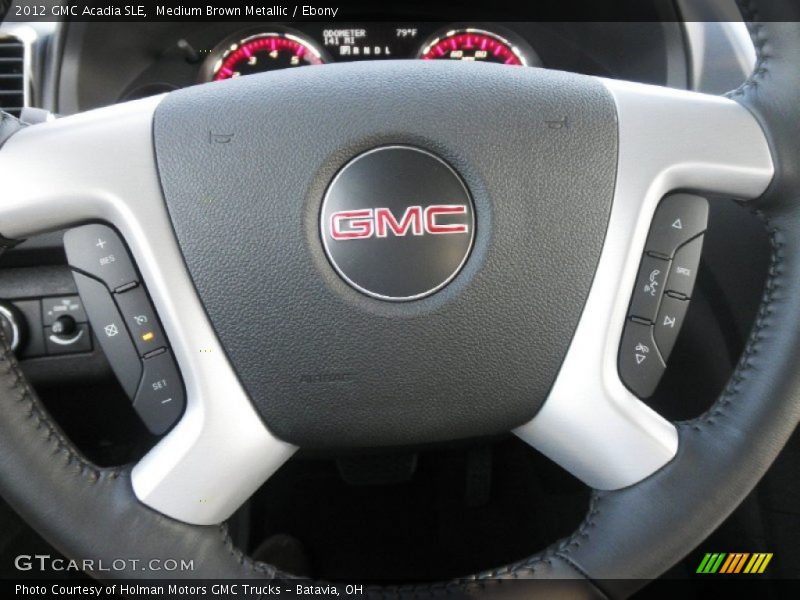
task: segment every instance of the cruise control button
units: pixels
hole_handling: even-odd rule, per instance
[[[704,197],[688,194],[681,193],[671,195],[664,199],[658,207],[655,214],[646,246],[646,251],[655,253],[671,258],[679,247],[706,230],[708,217],[708,202]]]
[[[688,308],[689,300],[676,298],[666,294],[662,301],[654,329],[654,334],[656,343],[665,361],[667,360],[673,349],[679,332],[683,324],[686,314]]]
[[[679,248],[675,255],[667,282],[667,290],[684,296],[688,298],[691,297],[695,283],[699,266],[703,244],[703,236],[700,236],[690,242]]]
[[[100,282],[74,271],[73,275],[88,315],[104,353],[126,394],[132,399],[140,383],[142,369],[141,362],[122,318],[109,292]]]
[[[144,355],[158,348],[166,346],[166,341],[162,330],[146,292],[141,285],[123,293],[115,294],[116,301],[122,315],[130,331],[139,354]]]
[[[630,307],[629,316],[634,316],[651,321],[655,319],[660,299],[663,292],[670,265],[669,261],[645,255],[642,260]]]
[[[52,325],[58,319],[63,316],[71,317],[74,321],[79,323],[88,321],[80,297],[76,295],[59,297],[50,297],[42,299],[42,313],[43,325],[48,326]]]
[[[653,329],[651,325],[644,324],[633,321],[627,321],[624,330],[618,358],[618,367],[621,380],[638,398],[646,398],[652,395],[666,368],[653,339]]]
[[[165,433],[179,418],[183,411],[185,403],[185,397],[181,380],[171,352],[166,351],[152,357],[143,360],[144,372],[133,406],[151,433],[158,435]]]
[[[105,225],[93,224],[72,229],[64,234],[64,244],[68,262],[72,267],[93,276],[103,282],[112,291],[136,282],[138,279],[129,255],[122,241],[113,229]]]

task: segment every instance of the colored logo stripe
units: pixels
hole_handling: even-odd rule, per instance
[[[726,555],[725,553],[707,553],[696,572],[699,573],[716,573]]]
[[[703,559],[697,569],[695,573],[710,574],[737,574],[741,573],[750,574],[762,574],[773,557],[773,553],[706,553]]]
[[[723,565],[719,572],[730,574],[740,572],[750,554],[748,553],[733,553],[728,555],[728,559]]]
[[[752,558],[745,568],[744,573],[763,573],[772,558],[773,554],[771,553],[761,553],[759,554],[754,554]]]

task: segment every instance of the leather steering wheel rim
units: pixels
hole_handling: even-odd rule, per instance
[[[704,415],[677,425],[679,440],[678,453],[671,462],[645,480],[622,490],[593,492],[589,513],[575,534],[522,561],[456,581],[399,588],[392,591],[417,597],[492,585],[491,580],[505,578],[574,578],[577,592],[625,597],[672,565],[715,529],[753,488],[781,450],[800,420],[800,371],[795,367],[800,351],[800,316],[795,299],[800,296],[800,191],[800,76],[800,8],[779,0],[757,0],[742,5],[759,57],[754,74],[729,96],[749,109],[761,124],[769,142],[776,171],[768,191],[750,205],[760,215],[773,245],[769,273],[758,316],[741,359],[723,394]],[[0,378],[0,488],[8,502],[53,545],[67,556],[154,558],[193,557],[196,571],[183,575],[208,579],[291,577],[266,564],[255,562],[235,548],[225,526],[188,525],[157,513],[136,500],[131,484],[131,468],[105,469],[93,465],[80,454],[46,412],[3,339]],[[137,571],[117,571],[115,577],[138,577]],[[70,526],[75,523],[94,523],[75,532]]]

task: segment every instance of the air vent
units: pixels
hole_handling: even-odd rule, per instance
[[[24,74],[25,46],[23,42],[14,37],[5,36],[0,38],[0,108],[14,115],[19,116],[25,104],[25,78]]]

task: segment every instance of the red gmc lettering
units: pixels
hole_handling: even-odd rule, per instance
[[[469,227],[465,224],[457,224],[441,225],[436,223],[436,218],[441,215],[466,214],[467,207],[464,205],[433,205],[426,208],[425,213],[426,232],[433,234],[447,234],[466,233]]]
[[[331,216],[331,236],[336,240],[359,239],[368,238],[373,235],[373,213],[372,209],[362,209],[364,210],[346,211],[335,213]],[[347,221],[349,226],[348,230],[342,230],[341,221]]]
[[[442,224],[437,221],[443,216],[462,215],[467,213],[467,205],[431,205],[423,210],[421,206],[408,207],[399,222],[389,208],[364,209],[338,212],[333,214],[330,219],[330,235],[335,240],[365,239],[374,236],[384,238],[388,236],[390,231],[394,236],[405,237],[409,232],[418,237],[425,233],[435,235],[469,233],[469,224]]]
[[[423,235],[423,212],[420,206],[412,206],[407,209],[400,223],[396,221],[394,216],[389,208],[381,208],[375,209],[376,237],[387,237],[387,226],[392,229],[395,236],[405,236],[410,226],[414,235]]]

